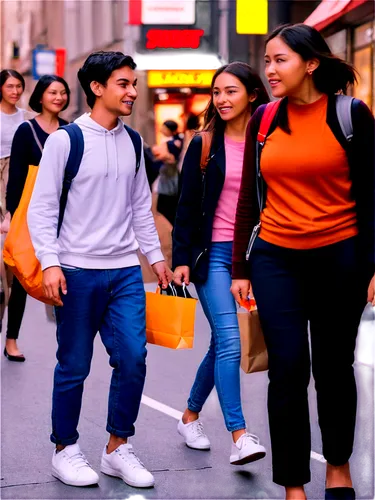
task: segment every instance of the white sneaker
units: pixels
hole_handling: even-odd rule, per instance
[[[131,444],[123,444],[111,453],[107,455],[106,446],[104,449],[101,462],[101,472],[111,476],[122,478],[124,482],[133,487],[145,488],[154,486],[155,482],[153,475],[149,472],[138,458],[134,452]]]
[[[81,451],[79,446],[76,442],[75,444],[67,446],[61,451],[57,453],[55,449],[52,459],[52,475],[67,485],[78,486],[87,486],[97,484],[99,481],[99,476],[92,468],[84,455]]]
[[[210,449],[210,442],[207,436],[204,432],[202,423],[200,419],[194,421],[186,424],[182,423],[182,418],[178,423],[177,429],[179,434],[184,438],[187,446],[193,449],[202,450],[206,450]]]
[[[233,465],[241,465],[255,461],[264,458],[266,454],[266,450],[263,446],[259,444],[259,438],[256,436],[247,432],[239,437],[236,443],[232,443],[232,446],[230,458],[230,463]]]

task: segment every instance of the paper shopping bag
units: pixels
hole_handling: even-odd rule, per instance
[[[257,309],[250,311],[242,311],[237,314],[239,326],[241,342],[241,367],[245,373],[250,373],[268,370],[268,355],[260,322]]]
[[[165,295],[160,293],[159,286],[156,293],[146,292],[146,332],[147,342],[153,344],[174,349],[191,349],[193,346],[194,334],[195,312],[197,300],[193,298],[187,298],[174,295]]]

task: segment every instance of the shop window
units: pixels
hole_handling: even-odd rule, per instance
[[[375,41],[375,32],[374,28],[373,23],[370,22],[356,28],[354,32],[354,48],[356,49],[361,48],[370,44]]]
[[[354,31],[353,42],[353,63],[359,73],[359,83],[354,90],[354,96],[364,101],[371,108],[375,111],[375,71],[374,66],[375,44],[375,27],[374,23],[370,22],[357,27]]]
[[[347,52],[347,30],[344,29],[326,38],[326,40],[333,54],[345,60],[346,60],[348,55]]]
[[[373,47],[369,46],[362,49],[356,50],[354,53],[354,57],[353,62],[355,67],[359,73],[358,84],[354,87],[354,91],[353,96],[362,100],[371,108],[373,103],[372,102],[372,87],[373,89],[372,80],[372,48]]]

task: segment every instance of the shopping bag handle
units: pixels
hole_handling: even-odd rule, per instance
[[[164,289],[162,287],[162,283],[158,284],[156,291],[157,294],[163,294],[163,292],[170,296],[177,296],[177,292],[174,286],[170,283],[169,282],[168,288]]]
[[[176,287],[177,286],[170,282],[167,289],[163,289],[161,284],[158,285],[156,292],[157,294],[161,294],[165,293],[169,296],[173,296],[183,298],[192,298],[185,284],[183,282],[182,286],[178,286],[178,290]]]

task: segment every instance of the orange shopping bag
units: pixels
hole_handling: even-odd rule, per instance
[[[155,293],[151,292],[146,292],[146,332],[147,342],[153,344],[174,349],[191,349],[193,346],[194,334],[195,312],[197,300],[193,298],[187,298],[178,296],[174,287],[170,285],[173,295],[163,295],[159,286]]]
[[[44,295],[42,285],[42,272],[40,263],[36,257],[29,233],[27,222],[27,213],[38,171],[38,166],[29,166],[28,174],[19,205],[11,221],[10,228],[4,243],[3,255],[4,261],[9,267],[29,295],[39,300],[48,304],[53,304]]]

